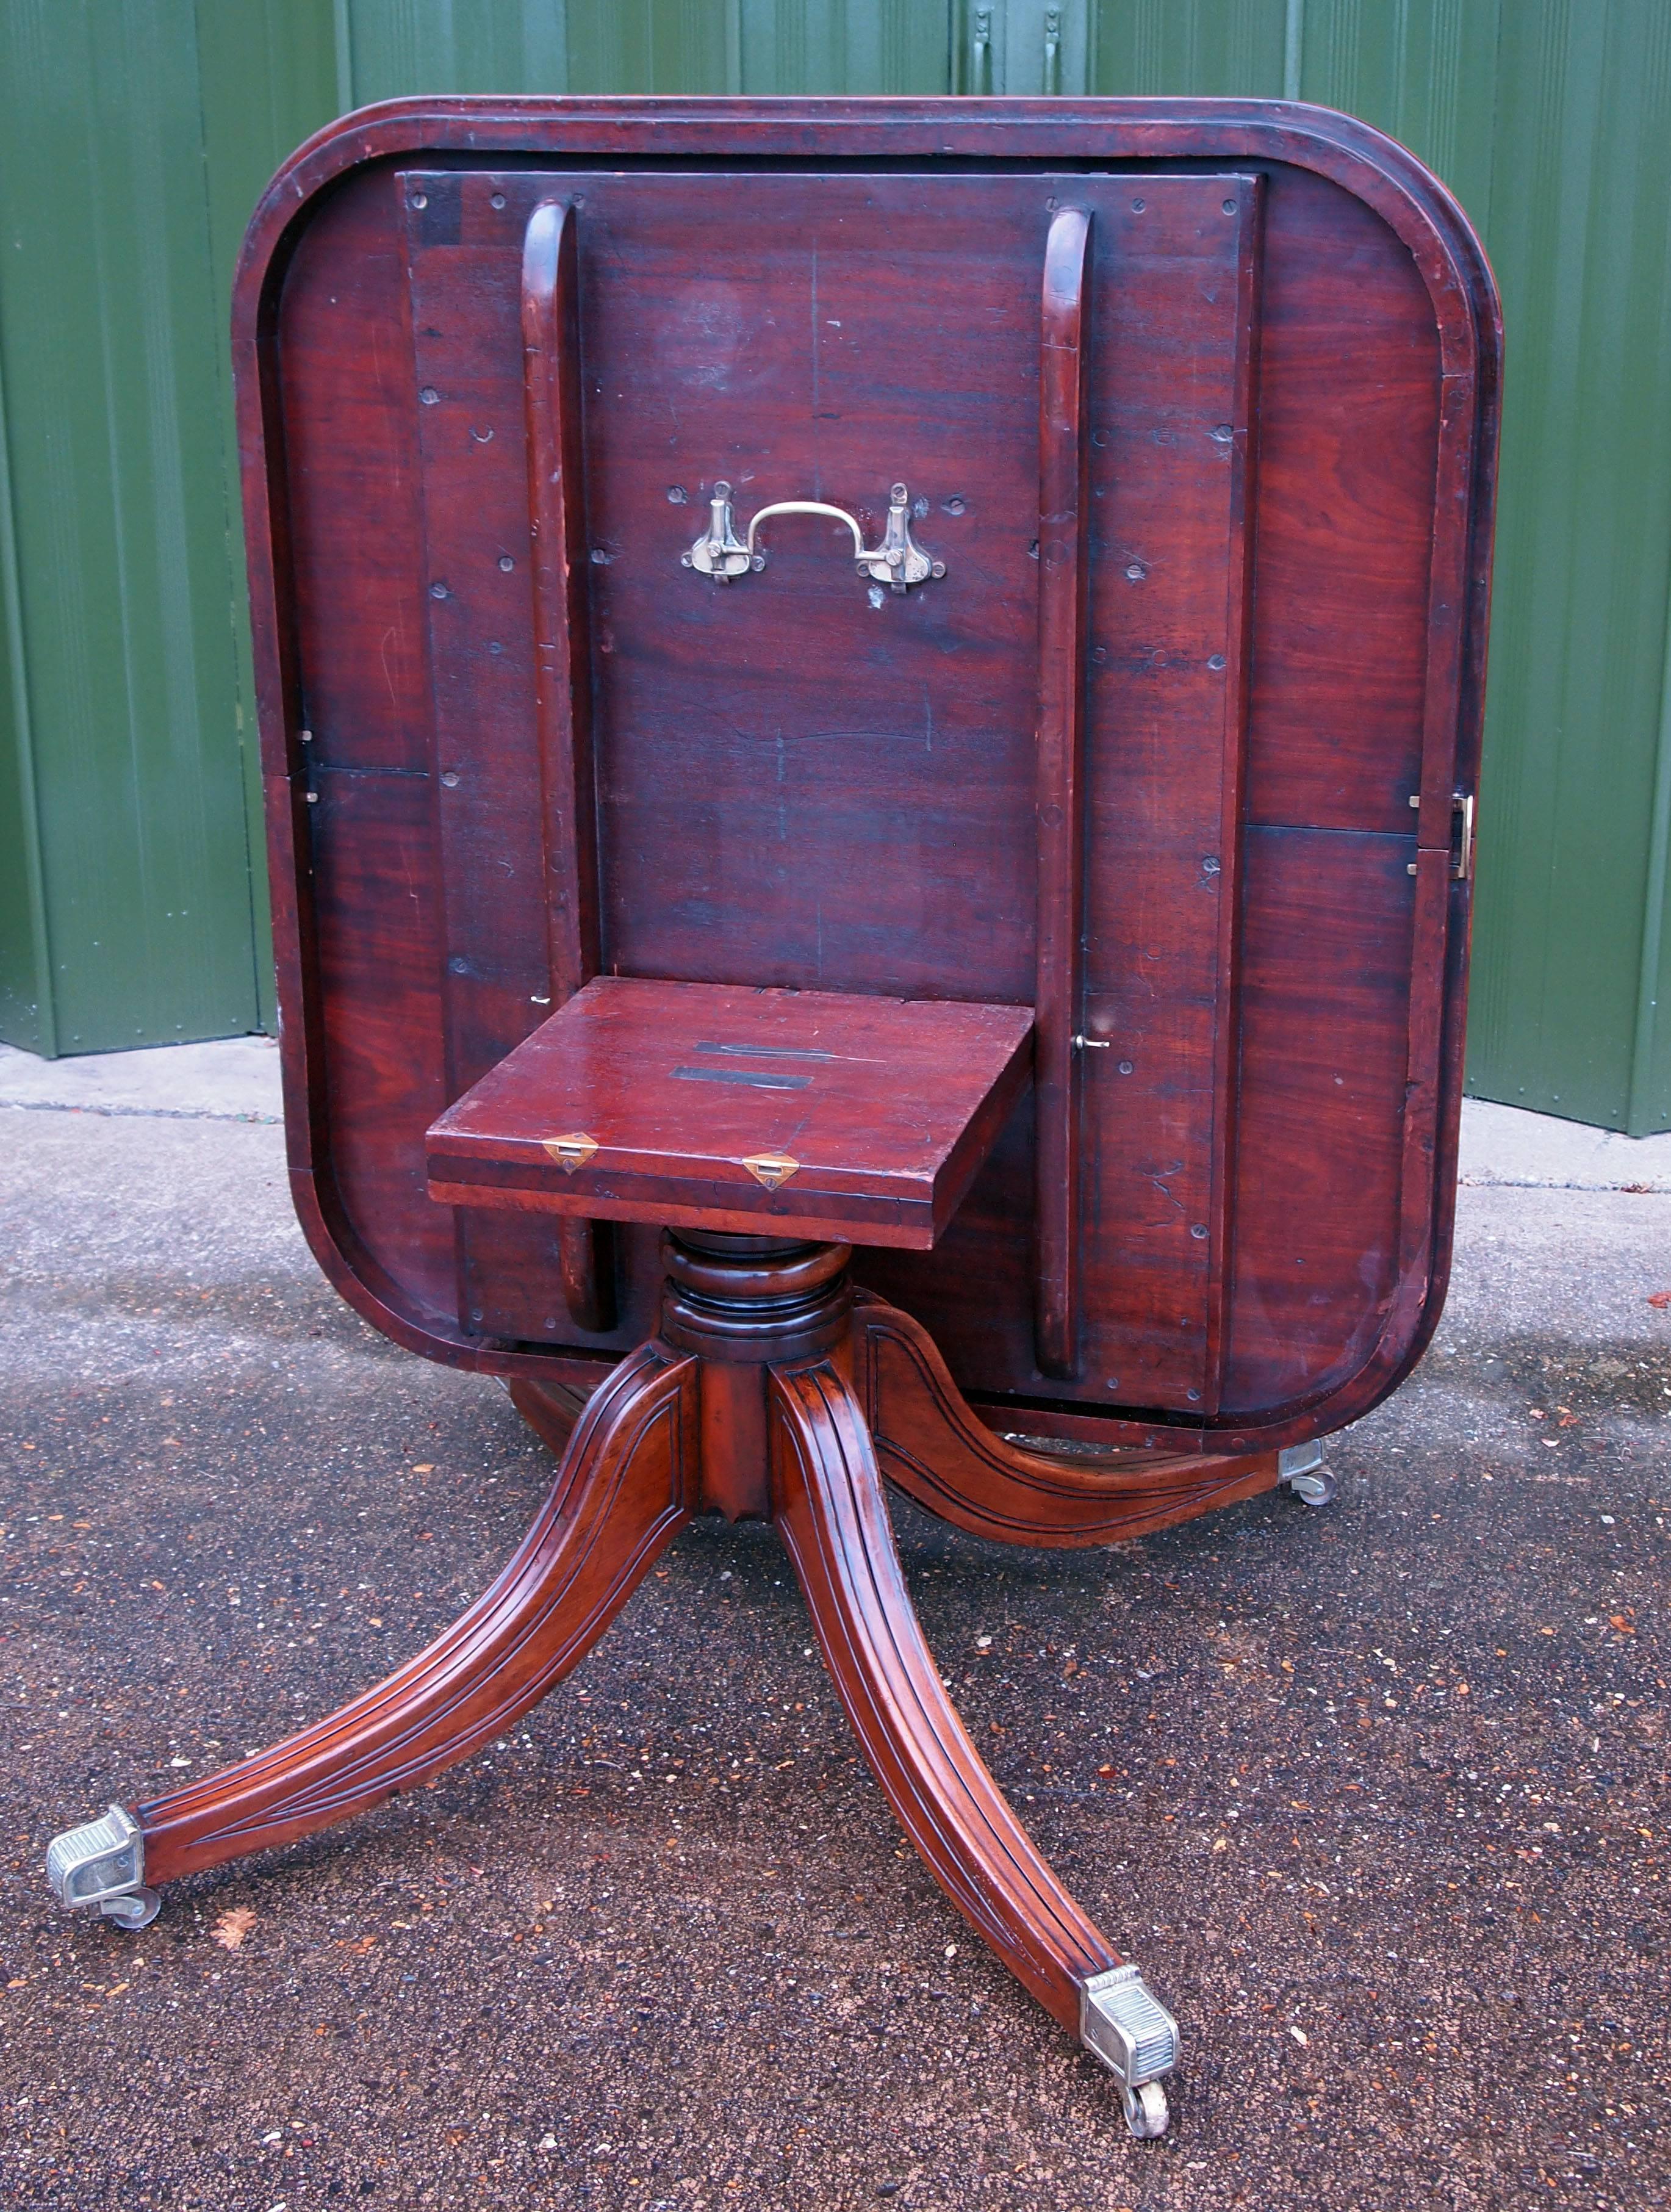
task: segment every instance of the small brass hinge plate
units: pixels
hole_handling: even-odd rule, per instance
[[[746,1158],[740,1163],[754,1178],[769,1190],[775,1190],[796,1173],[800,1164],[793,1158],[784,1154],[765,1153]]]
[[[543,1140],[544,1147],[553,1159],[568,1173],[588,1163],[599,1149],[598,1142],[585,1132],[579,1132]]]

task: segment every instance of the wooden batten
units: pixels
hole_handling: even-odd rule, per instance
[[[564,1001],[597,971],[599,952],[580,385],[575,211],[563,202],[547,200],[535,207],[526,227],[521,269],[521,307],[534,619],[535,700],[541,769],[546,870],[547,939],[554,1004]]]
[[[1205,1289],[1206,1351],[1201,1410],[1215,1413],[1220,1403],[1226,1352],[1235,1220],[1236,1143],[1238,1091],[1237,1041],[1241,1019],[1241,911],[1253,633],[1254,514],[1257,484],[1258,362],[1262,277],[1264,179],[1251,173],[1236,180],[1236,302],[1226,530],[1225,661],[1221,744],[1219,851],[1223,858],[1215,950],[1217,977],[1211,1062],[1212,1127],[1207,1191],[1208,1275]]]
[[[1091,217],[1085,210],[1065,208],[1054,216],[1045,252],[1041,325],[1039,449],[1036,981],[1036,1334],[1037,1362],[1043,1374],[1066,1377],[1078,1372],[1079,1321],[1079,1181],[1078,1035],[1083,1000],[1085,628],[1086,602],[1088,289]]]
[[[535,207],[525,234],[520,284],[534,622],[535,706],[543,805],[542,821],[551,1004],[559,1006],[597,972],[600,957],[589,613],[587,593],[575,210],[550,199]],[[605,1332],[615,1326],[613,1234],[605,1223],[567,1219],[557,1229],[563,1297],[577,1326]]]

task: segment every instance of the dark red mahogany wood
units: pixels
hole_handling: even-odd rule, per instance
[[[1442,189],[1388,141],[1322,111],[1236,103],[861,104],[406,102],[355,118],[305,149],[262,206],[240,277],[240,385],[281,912],[300,1203],[333,1279],[402,1341],[465,1364],[588,1386],[653,1320],[654,1236],[623,1229],[618,1261],[576,1257],[560,1226],[507,1213],[467,1218],[459,1271],[423,1198],[422,1133],[438,1112],[536,1024],[554,987],[544,940],[571,896],[563,874],[565,738],[591,716],[600,966],[639,975],[1023,1002],[1035,992],[1038,701],[1041,300],[1051,224],[1087,217],[1084,933],[1078,1064],[1078,1373],[1047,1376],[1036,1357],[1036,1308],[1062,1226],[1024,1103],[937,1251],[865,1259],[866,1278],[920,1317],[991,1425],[1200,1452],[1295,1442],[1365,1411],[1419,1352],[1443,1287],[1469,887],[1444,877],[1451,793],[1474,787],[1497,398],[1496,306],[1478,246]],[[725,592],[673,566],[724,472],[744,513],[775,496],[832,495],[877,519],[896,471],[929,504],[918,527],[947,576],[873,613],[811,523],[775,536],[771,568]],[[580,413],[585,467],[564,477],[563,526],[590,542],[543,605],[532,587],[530,379],[555,382],[551,434]],[[518,343],[539,291],[546,250],[553,332],[572,314],[582,398]],[[1326,1028],[1288,990],[1290,959],[1338,997]],[[980,329],[988,379],[948,378],[961,325]],[[541,677],[589,635],[590,690]],[[576,915],[587,867],[583,799],[574,808]],[[410,330],[411,368],[364,336]],[[821,319],[804,314],[816,238]],[[434,880],[435,840],[468,879]]]
[[[149,1879],[158,1882],[311,1832],[428,1779],[502,1733],[585,1656],[695,1505],[697,1453],[694,1363],[650,1346],[618,1367],[581,1415],[544,1508],[496,1583],[440,1638],[396,1674],[327,1719],[234,1767],[140,1808]]]
[[[872,1430],[904,1487],[976,1532],[1083,1544],[1142,1533],[1270,1485],[1272,1460],[1205,1463],[1132,1455],[1133,1473],[1073,1468],[987,1438],[914,1322],[871,1298],[854,1299],[845,1245],[695,1230],[667,1237],[661,1334],[615,1370],[582,1409],[532,1383],[513,1385],[520,1407],[562,1455],[550,1497],[520,1549],[495,1584],[443,1637],[383,1683],[271,1750],[138,1808],[148,1880],[162,1881],[307,1834],[430,1778],[503,1731],[567,1672],[605,1629],[659,1549],[696,1510],[761,1515],[776,1522],[799,1577],[829,1668],[865,1753],[902,1824],[952,1903],[1060,2022],[1078,2032],[1084,1984],[1119,1962],[1118,1954],[1052,1874],[995,1784],[954,1710],[910,1606],[886,1512]]]
[[[534,635],[535,707],[541,768],[550,1001],[559,1006],[598,971],[599,956],[596,807],[591,699],[592,647],[588,605],[574,211],[560,202],[545,201],[531,216],[524,240],[521,311]],[[574,1322],[590,1334],[607,1333],[614,1325],[612,1239],[593,1222],[567,1218],[557,1226],[565,1303]]]
[[[1080,1980],[1117,1962],[1116,1953],[1072,1900],[1040,1856],[991,1777],[951,1704],[918,1626],[897,1559],[874,1454],[864,1419],[840,1373],[827,1361],[773,1374],[771,1478],[774,1515],[799,1577],[823,1656],[858,1737],[894,1810],[946,1895],[1044,2006],[1070,2031],[1078,2032]]]
[[[1072,2027],[1115,1953],[1038,1857],[955,1716],[908,1602],[880,1480],[981,1536],[1057,1546],[1119,1541],[1272,1487],[1279,1451],[1362,1415],[1407,1373],[1437,1321],[1449,1254],[1471,883],[1452,867],[1452,817],[1477,778],[1501,352],[1494,288],[1467,221],[1419,163],[1364,125],[1292,102],[459,100],[398,101],[334,124],[285,165],[256,212],[237,279],[234,336],[294,1191],[315,1254],[356,1310],[412,1350],[501,1376],[561,1462],[550,1501],[506,1574],[428,1653],[288,1744],[140,1808],[149,1874],[160,1880],[310,1831],[436,1772],[515,1720],[599,1635],[665,1538],[695,1510],[775,1519],[799,1571],[834,1680],[878,1778],[945,1893],[1054,2015]],[[893,591],[866,568],[897,484],[934,573]],[[799,503],[724,583],[704,572],[717,519]]]
[[[1080,1159],[1078,1051],[1109,1049],[1106,1040],[1082,1037],[1085,821],[1084,805],[1089,453],[1087,281],[1091,218],[1083,209],[1067,208],[1055,214],[1048,235],[1043,269],[1040,364],[1039,603],[1037,758],[1038,854],[1036,922],[1035,1212],[1038,1276],[1036,1325],[1037,1364],[1045,1375],[1074,1376],[1079,1365]]]
[[[808,1237],[841,1238],[927,1249],[943,1231],[1008,1115],[1029,1072],[1032,1010],[599,977],[477,1083],[428,1133],[431,1195],[447,1203]]]
[[[1139,1536],[1277,1486],[1278,1453],[1236,1456],[1116,1450],[1091,1460],[1062,1457],[1010,1445],[975,1419],[927,1334],[908,1316],[878,1301],[862,1298],[855,1310],[854,1351],[857,1391],[883,1471],[927,1510],[976,1534],[1002,1541],[1061,1547],[1100,1545]]]

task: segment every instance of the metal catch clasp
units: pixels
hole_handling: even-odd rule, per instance
[[[716,582],[726,583],[749,572],[751,566],[764,567],[763,555],[757,563],[752,560],[752,544],[736,538],[729,483],[724,480],[716,481],[710,503],[710,521],[708,530],[683,556],[683,563],[712,577]]]
[[[945,576],[945,566],[918,545],[911,532],[908,493],[903,482],[891,486],[888,516],[881,544],[866,549],[860,526],[854,515],[834,505],[809,500],[776,502],[758,509],[749,523],[745,539],[737,538],[729,483],[722,480],[714,483],[708,528],[682,557],[683,563],[722,584],[765,568],[768,553],[756,543],[761,525],[773,517],[793,514],[823,515],[846,524],[852,533],[857,573],[902,593],[912,586]]]

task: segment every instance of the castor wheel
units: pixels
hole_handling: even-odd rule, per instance
[[[1133,2136],[1140,2140],[1159,2139],[1166,2133],[1170,2118],[1168,2101],[1161,2082],[1151,2081],[1122,2093],[1126,2121]]]
[[[46,1856],[48,1881],[62,1903],[70,1906],[94,1906],[125,1929],[137,1930],[149,1925],[161,1907],[159,1893],[144,1884],[144,1837],[140,1825],[125,1808],[113,1803],[104,1816],[53,1838]]]
[[[1178,2023],[1154,1996],[1135,1965],[1127,1962],[1089,1976],[1081,1984],[1080,2033],[1085,2046],[1115,2074],[1121,2091],[1125,2118],[1133,2135],[1142,2141],[1164,2135],[1169,2123],[1168,2102],[1159,2078],[1176,2064],[1179,2053]]]
[[[1337,1480],[1333,1473],[1325,1468],[1313,1474],[1308,1474],[1296,1478],[1290,1486],[1295,1495],[1309,1506],[1316,1509],[1326,1506],[1334,1501],[1337,1493]]]
[[[1337,1493],[1337,1480],[1326,1465],[1322,1442],[1317,1442],[1285,1449],[1279,1455],[1279,1480],[1310,1508],[1322,1508],[1332,1503]]]

